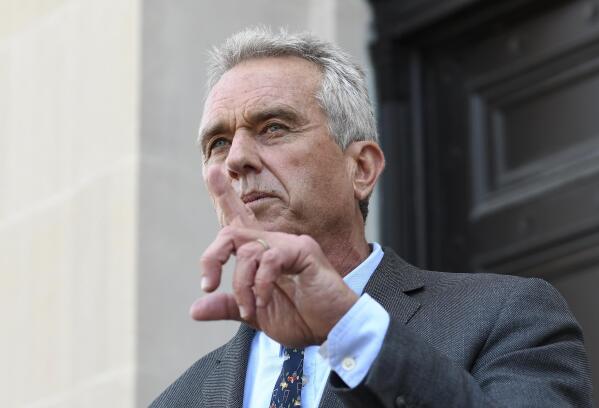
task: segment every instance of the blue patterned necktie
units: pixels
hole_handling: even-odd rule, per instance
[[[285,359],[280,373],[275,384],[269,408],[294,408],[301,407],[301,391],[303,383],[303,371],[304,349],[300,348],[285,348]]]

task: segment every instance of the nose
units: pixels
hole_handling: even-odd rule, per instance
[[[248,132],[239,131],[233,138],[225,162],[229,176],[233,179],[240,179],[238,178],[245,175],[249,172],[260,172],[262,168],[262,164],[259,153],[256,139]]]

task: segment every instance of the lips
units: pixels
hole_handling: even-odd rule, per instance
[[[276,198],[276,196],[272,194],[265,192],[252,192],[242,195],[241,200],[246,204],[262,199],[267,198]]]

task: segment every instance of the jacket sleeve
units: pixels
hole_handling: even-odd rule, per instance
[[[330,384],[334,393],[349,407],[540,407],[592,407],[589,363],[584,350],[581,329],[569,311],[565,301],[551,285],[539,279],[525,279],[506,299],[496,317],[496,321],[472,364],[466,367],[455,362],[427,343],[409,327],[392,319],[380,352],[363,382],[353,389],[348,388],[334,372],[330,375]]]

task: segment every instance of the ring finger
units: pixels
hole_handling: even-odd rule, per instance
[[[251,322],[255,319],[255,298],[253,290],[255,275],[259,265],[261,257],[268,247],[267,241],[259,240],[254,240],[243,245],[238,248],[236,254],[236,263],[233,278],[233,291],[242,319]]]

